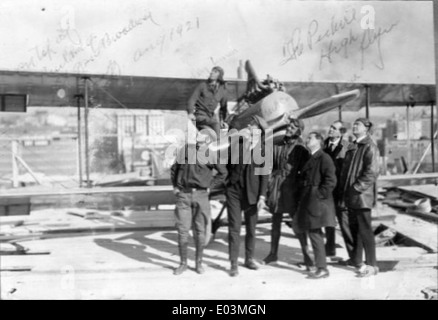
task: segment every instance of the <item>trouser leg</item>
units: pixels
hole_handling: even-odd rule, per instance
[[[335,227],[325,227],[325,232],[326,238],[325,249],[327,256],[335,256],[336,254],[336,232]]]
[[[229,243],[229,258],[232,263],[237,263],[239,255],[240,237],[240,232],[242,220],[240,192],[240,186],[236,184],[235,185],[229,186],[226,191],[227,207],[229,226],[228,225],[229,233],[228,237]]]
[[[352,259],[353,253],[353,239],[349,224],[348,211],[346,208],[339,208],[339,206],[336,210],[338,222],[340,227],[341,233],[343,237],[345,245],[349,258]],[[328,252],[327,255],[329,255]]]
[[[271,241],[271,245],[270,254],[273,256],[277,257],[278,253],[279,243],[281,235],[281,228],[283,213],[274,213],[272,218]]]
[[[180,192],[177,197],[175,211],[176,225],[178,233],[178,243],[188,243],[189,231],[191,227],[192,223],[191,195],[189,194]]]
[[[310,257],[308,244],[307,237],[307,233],[305,232],[301,232],[303,233],[297,233],[296,235],[299,240],[303,256],[305,265],[308,267],[310,267],[314,265],[314,264],[311,257]]]
[[[315,264],[318,269],[325,269],[327,268],[326,257],[324,241],[322,229],[320,228],[318,229],[313,229],[309,230],[309,237],[311,241],[313,250],[315,257]]]
[[[208,199],[208,193],[205,191],[196,191],[194,194],[194,200],[196,204],[194,211],[194,216],[193,221],[196,246],[196,271],[199,273],[204,273],[204,270],[202,266],[203,251],[206,244],[208,229],[210,226],[209,222],[211,219],[210,205]]]
[[[365,250],[366,264],[376,267],[377,266],[375,240],[373,231],[371,223],[371,209],[362,209],[357,211],[358,227],[364,250]]]
[[[252,260],[254,256],[256,238],[255,231],[256,233],[257,213],[257,205],[251,205],[244,211],[245,219],[246,232],[245,239],[245,260],[247,261]]]
[[[213,130],[217,138],[213,140],[217,140],[219,139],[220,131],[220,124],[217,119],[215,115],[211,116],[202,114],[197,114],[196,117],[196,126],[199,131],[207,129],[209,129]]]
[[[354,209],[348,209],[349,224],[353,241],[353,245],[352,258],[353,265],[357,267],[363,264],[363,246],[361,237],[359,231],[359,229],[357,213]]]
[[[175,268],[174,274],[179,275],[187,269],[188,238],[192,222],[191,202],[191,198],[190,194],[180,193],[177,197],[176,208],[175,210],[176,224],[178,232],[178,245],[180,257],[180,265],[176,270]]]

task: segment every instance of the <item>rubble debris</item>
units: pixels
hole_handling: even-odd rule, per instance
[[[26,248],[19,244],[14,242],[10,242],[8,243],[0,243],[0,256],[11,255],[41,255],[50,254],[50,251],[41,251],[31,250],[28,248]]]
[[[428,287],[420,291],[425,295],[425,299],[428,300],[438,300],[438,287]]]
[[[404,213],[415,216],[421,218],[425,220],[432,221],[438,223],[438,201],[435,197],[430,197],[422,193],[411,190],[404,190],[400,188],[394,187],[395,188],[390,188],[383,192],[384,196],[384,200],[381,202],[383,203],[396,208],[402,209]]]

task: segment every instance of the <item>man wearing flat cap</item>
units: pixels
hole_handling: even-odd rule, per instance
[[[353,239],[353,248],[351,264],[356,267],[359,277],[366,277],[376,275],[378,272],[374,234],[371,225],[371,212],[376,203],[377,197],[377,189],[376,184],[379,172],[378,153],[378,149],[376,144],[370,136],[370,131],[372,128],[372,123],[366,118],[358,118],[353,125],[353,134],[357,140],[350,144],[346,153],[341,172],[339,186],[342,191],[341,204],[346,206],[348,210],[350,228]],[[365,250],[365,264],[362,259],[363,250]]]

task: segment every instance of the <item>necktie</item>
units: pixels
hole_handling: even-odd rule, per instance
[[[334,151],[334,150],[336,146],[334,143],[330,143],[329,146],[330,146],[330,150],[333,151]]]

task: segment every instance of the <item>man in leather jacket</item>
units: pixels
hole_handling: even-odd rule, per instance
[[[370,131],[372,127],[372,123],[366,118],[358,118],[353,125],[353,135],[357,138],[354,142],[350,144],[346,153],[340,177],[340,190],[342,190],[341,205],[345,205],[348,209],[349,213],[349,222],[353,240],[352,265],[356,267],[358,271],[358,276],[363,277],[372,276],[378,274],[374,234],[371,225],[371,210],[375,206],[377,198],[377,190],[376,183],[379,172],[378,153],[378,149],[376,144],[370,136]],[[363,264],[362,257],[362,251],[365,250],[366,261]]]

